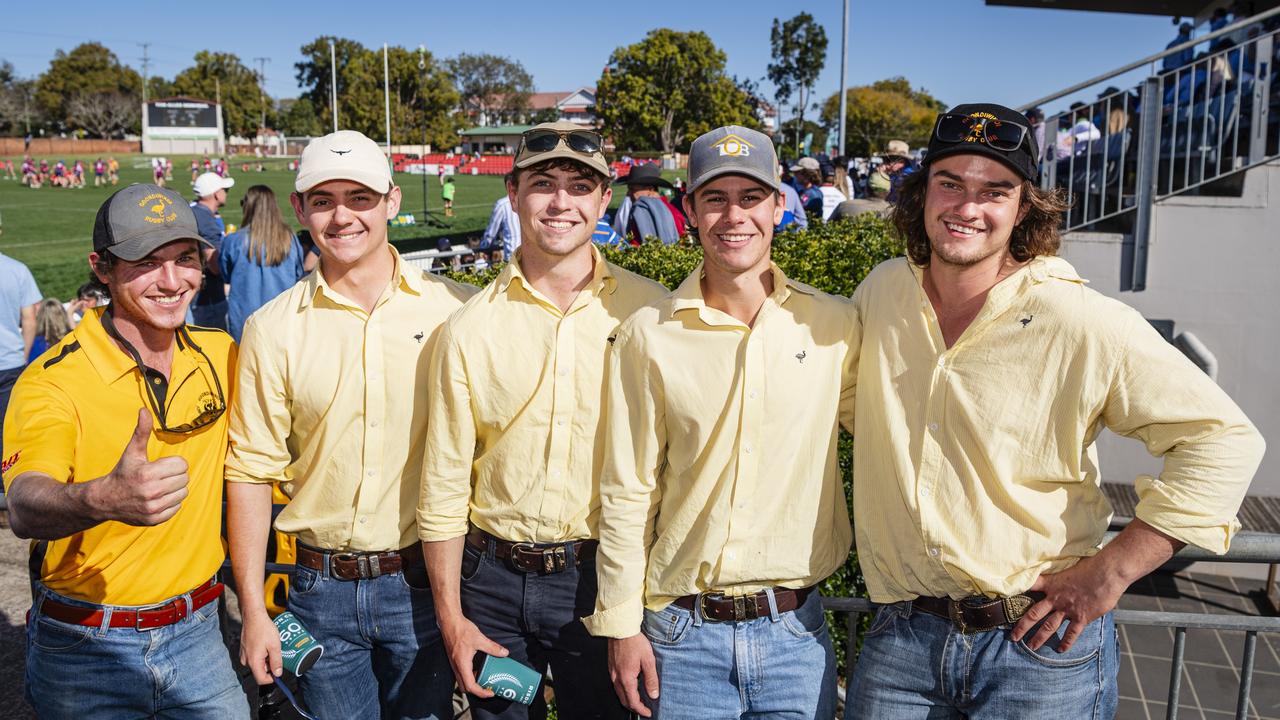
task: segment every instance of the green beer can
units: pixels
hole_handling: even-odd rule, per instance
[[[274,621],[280,635],[281,645],[281,657],[284,668],[297,676],[303,675],[323,654],[323,647],[291,612],[286,611],[277,616]]]

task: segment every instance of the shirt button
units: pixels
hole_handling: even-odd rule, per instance
[[[927,427],[932,431],[937,431],[939,426],[938,423],[934,422],[936,423],[930,423]]]
[[[922,497],[928,497],[930,494],[930,489],[926,487],[920,490],[920,493]]]
[[[751,446],[747,445],[748,446],[744,446],[743,451],[746,454],[751,454],[752,450]]]
[[[361,516],[363,517],[360,517],[359,521],[361,524],[365,524],[367,520],[367,517]]]
[[[946,361],[945,357],[939,357],[937,362],[937,366],[940,368],[944,368],[945,366]]]
[[[727,559],[732,560],[736,558],[736,552],[733,550],[727,550],[725,555]]]
[[[934,557],[938,556],[940,552],[938,548],[932,548],[929,550],[929,554]]]
[[[564,419],[559,419],[555,422],[557,426],[564,426],[565,422]]]
[[[560,368],[557,372],[558,375],[562,377],[567,376],[568,372],[568,370],[564,368]]]
[[[375,476],[375,471],[371,469],[366,472],[367,476],[371,478]]]
[[[749,398],[753,399],[757,398],[758,393],[754,390],[753,390],[749,392]]]
[[[375,420],[371,420],[373,421],[370,421],[370,427],[377,427],[379,422]]]

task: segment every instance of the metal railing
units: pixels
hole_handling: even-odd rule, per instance
[[[1189,192],[1280,157],[1280,116],[1273,120],[1272,105],[1280,94],[1274,86],[1280,78],[1271,68],[1280,44],[1280,28],[1264,29],[1280,20],[1280,6],[1027,104],[1023,109],[1071,98],[1088,89],[1113,82],[1150,63],[1153,74],[1127,89],[1106,88],[1096,99],[1073,109],[1065,109],[1045,118],[1041,165],[1041,187],[1063,189],[1072,204],[1065,221],[1064,232],[1084,229],[1131,214],[1118,226],[1134,238],[1134,260],[1130,285],[1135,291],[1145,288],[1146,256],[1153,204]],[[1207,43],[1211,50],[1186,63],[1155,73],[1154,66]],[[1238,32],[1247,35],[1242,42],[1234,42]]]
[[[1271,617],[1129,610],[1117,609],[1113,614],[1115,624],[1172,628],[1174,632],[1169,688],[1166,705],[1166,719],[1177,720],[1181,692],[1186,634],[1189,629],[1217,630],[1243,633],[1244,637],[1237,694],[1236,718],[1244,720],[1248,715],[1258,633],[1280,633],[1280,617]],[[1219,556],[1194,547],[1186,547],[1174,557],[1178,560],[1280,564],[1280,535],[1267,533],[1240,533],[1233,539],[1231,548],[1225,555]],[[858,657],[859,619],[863,613],[874,612],[876,608],[868,599],[847,597],[823,597],[823,603],[826,610],[847,615],[845,646],[850,677]],[[1109,531],[1104,542],[1110,541],[1117,533]],[[1275,579],[1273,573],[1267,578],[1269,586]]]
[[[454,262],[454,258],[462,258],[468,255],[473,255],[478,259],[483,252],[487,256],[489,251],[484,251],[467,247],[461,247],[445,251],[435,250],[428,250],[405,253],[400,257],[408,264],[426,271],[437,274],[449,271],[458,271],[474,269],[482,270],[488,268],[491,263],[469,262]],[[435,264],[437,260],[441,261],[439,265]]]

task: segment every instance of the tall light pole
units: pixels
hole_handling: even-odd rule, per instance
[[[430,219],[428,205],[428,187],[427,168],[425,163],[427,140],[427,124],[425,110],[423,116],[423,140],[421,157],[422,161],[419,165],[421,169],[423,198],[423,221],[424,227]],[[424,45],[419,45],[418,52],[419,56],[418,67],[420,71],[420,81],[419,96],[423,97],[426,86],[426,74],[425,49]]]
[[[391,117],[389,87],[389,74],[388,45],[384,43],[383,51],[384,59],[384,87],[385,109],[386,135],[386,144],[388,159],[391,155]]]
[[[331,69],[331,103],[333,122],[333,131],[338,132],[338,113],[336,83],[336,54],[334,41],[330,39]]]
[[[839,145],[836,155],[841,156],[845,155],[846,141],[847,89],[846,79],[847,69],[848,32],[849,0],[843,0],[843,7],[840,80],[839,121],[838,134]]]
[[[265,112],[266,108],[265,95],[265,63],[269,62],[270,58],[262,57],[255,57],[254,60],[258,64],[259,68],[257,76],[260,92],[260,127],[265,129]]]

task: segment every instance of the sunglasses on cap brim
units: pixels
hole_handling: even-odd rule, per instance
[[[947,113],[939,116],[935,126],[934,133],[938,140],[945,143],[960,143],[975,137],[979,138],[992,148],[1003,151],[1015,151],[1021,146],[1028,132],[1028,128],[1020,124],[989,118]]]
[[[600,153],[602,149],[602,139],[600,134],[590,130],[557,131],[553,130],[535,130],[523,135],[521,142],[523,151],[527,151],[541,153],[553,150],[563,141],[569,149],[582,154],[593,155]]]

